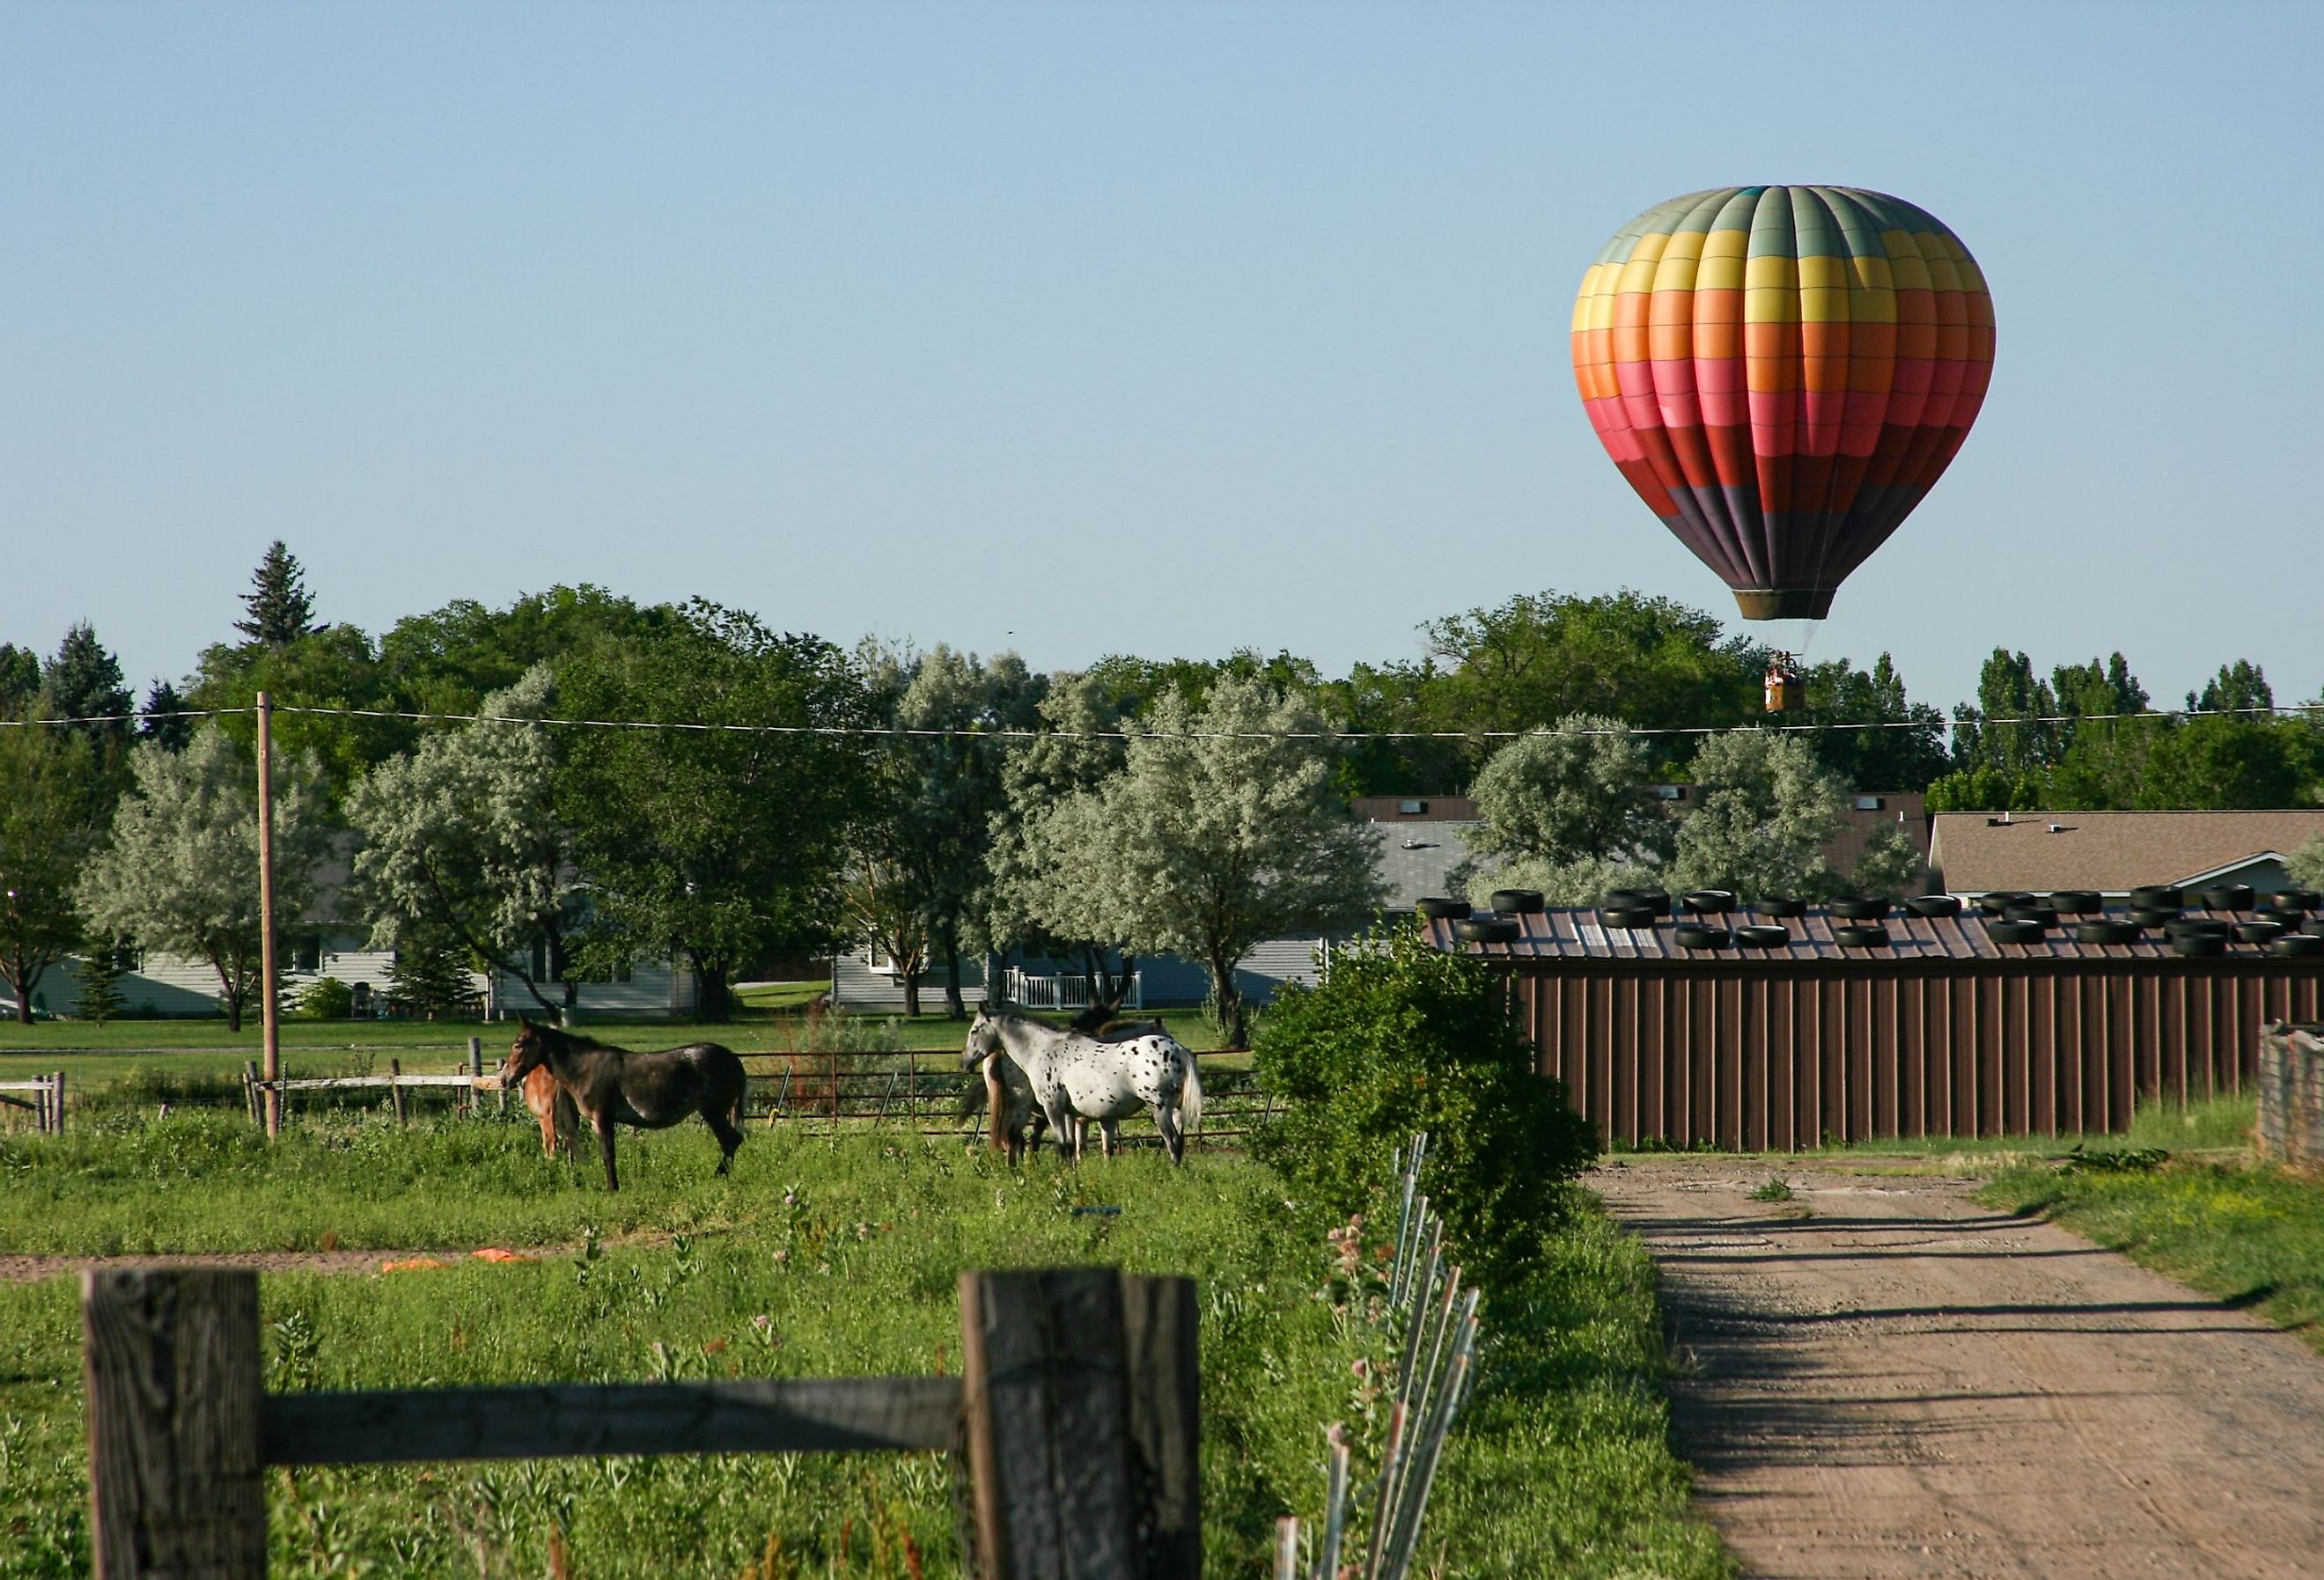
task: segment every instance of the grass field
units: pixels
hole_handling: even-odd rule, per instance
[[[610,1197],[513,1124],[426,1123],[401,1132],[370,1118],[301,1120],[270,1149],[234,1115],[189,1112],[164,1120],[101,1117],[60,1138],[0,1138],[0,1252],[392,1248],[436,1251],[447,1267],[395,1273],[268,1272],[262,1282],[270,1385],[279,1390],[745,1374],[832,1375],[957,1371],[956,1270],[1091,1261],[1195,1275],[1201,1289],[1206,1536],[1212,1575],[1262,1574],[1271,1519],[1320,1507],[1324,1425],[1367,1410],[1352,1363],[1383,1359],[1382,1337],[1323,1299],[1329,1250],[1286,1206],[1273,1175],[1236,1155],[1200,1154],[1182,1171],[1144,1154],[1067,1171],[1048,1159],[1017,1175],[954,1142],[755,1129],[729,1180],[711,1177],[715,1150],[698,1129],[624,1139],[624,1191]],[[573,1575],[944,1575],[955,1573],[948,1480],[940,1456],[903,1455],[609,1461],[274,1472],[270,1483],[274,1573],[529,1576],[550,1572],[552,1532]],[[1667,1446],[1651,1268],[1633,1243],[1586,1211],[1554,1240],[1549,1270],[1495,1312],[1496,1346],[1467,1426],[1448,1451],[1426,1549],[1440,1574],[1716,1576],[1727,1572]],[[0,1575],[86,1575],[78,1317],[69,1279],[0,1287]],[[485,1244],[526,1251],[538,1261],[486,1265],[464,1254]],[[1120,1215],[1075,1215],[1075,1206],[1119,1206]]]
[[[1748,1154],[1772,1161],[1794,1161],[1803,1167],[1833,1167],[1985,1174],[2024,1161],[2063,1159],[2078,1148],[2091,1150],[2158,1147],[2177,1153],[2231,1154],[2247,1147],[2255,1119],[2255,1100],[2247,1093],[2187,1104],[2153,1103],[2139,1105],[2128,1131],[1968,1138],[1941,1137],[1891,1138],[1784,1152]]]
[[[2185,1284],[2297,1332],[2310,1345],[2324,1352],[2324,1181],[2258,1164],[2248,1153],[2253,1104],[2244,1099],[2190,1108],[2184,1117],[2163,1110],[2144,1115],[2131,1134],[2090,1146],[2105,1163],[2126,1149],[2156,1148],[2183,1154],[2158,1163],[2132,1153],[2114,1167],[2061,1167],[2055,1160],[2013,1160],[1995,1172],[1979,1198],[2008,1211],[2040,1214]]]

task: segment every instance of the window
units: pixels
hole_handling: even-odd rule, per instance
[[[1428,811],[1428,802],[1421,799],[1404,799],[1399,801],[1397,808],[1398,814],[1402,816],[1423,816]]]
[[[1854,798],[1854,809],[1860,811],[1877,811],[1885,809],[1885,798],[1876,795],[1859,795]]]
[[[292,946],[292,970],[299,972],[309,973],[319,971],[321,965],[322,943],[319,935],[309,934],[295,939]]]
[[[1682,801],[1688,799],[1687,786],[1676,784],[1664,784],[1654,787],[1654,792],[1657,799],[1665,801]]]

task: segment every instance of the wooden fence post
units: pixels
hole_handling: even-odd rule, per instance
[[[963,1272],[960,1280],[967,1436],[982,1580],[1188,1580],[1200,1575],[1193,1288],[1189,1280],[1126,1280],[1111,1269],[1075,1269],[1021,1272]]]
[[[470,1036],[467,1039],[467,1055],[461,1069],[474,1080],[483,1075],[483,1058],[481,1038]],[[471,1086],[458,1088],[458,1109],[466,1114],[481,1107],[476,1102],[475,1087]]]
[[[66,1092],[66,1071],[59,1070],[52,1074],[52,1113],[51,1133],[61,1135],[65,1132],[67,1113]]]
[[[392,1111],[397,1123],[401,1128],[406,1123],[405,1099],[401,1083],[401,1072],[399,1058],[391,1058],[390,1065],[391,1085],[390,1088]]]
[[[1149,1580],[1198,1580],[1202,1573],[1197,1306],[1194,1280],[1184,1277],[1121,1276],[1132,1441],[1142,1470],[1148,1547],[1142,1573]]]
[[[254,1271],[148,1265],[91,1269],[82,1279],[91,1501],[90,1542],[97,1580],[263,1580],[266,1566],[267,1520],[263,1481],[261,1351],[257,1277]]]
[[[254,1123],[263,1123],[260,1104],[258,1066],[255,1061],[246,1061],[244,1069],[244,1086],[246,1103]]]

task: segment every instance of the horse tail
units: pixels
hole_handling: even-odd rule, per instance
[[[998,1055],[985,1058],[982,1071],[988,1114],[987,1134],[990,1146],[1005,1156],[1009,1153],[1011,1137],[1009,1121],[1007,1094],[1000,1074]]]
[[[1202,1123],[1203,1095],[1198,1060],[1190,1050],[1180,1048],[1186,1063],[1186,1071],[1180,1102],[1182,1131],[1190,1134],[1199,1131]]]

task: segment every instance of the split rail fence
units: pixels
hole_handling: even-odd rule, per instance
[[[1103,1267],[960,1275],[964,1376],[588,1384],[272,1394],[263,1390],[258,1275],[251,1270],[149,1264],[91,1269],[83,1280],[94,1564],[97,1580],[258,1580],[267,1569],[266,1467],[280,1465],[707,1453],[948,1451],[953,1460],[964,1573],[989,1580],[1194,1580],[1201,1573],[1197,1306],[1192,1280],[1125,1275]]]
[[[0,1081],[0,1104],[28,1110],[33,1113],[37,1132],[46,1134],[62,1134],[65,1125],[66,1105],[66,1074],[61,1070],[20,1081]],[[17,1092],[31,1092],[30,1098],[10,1095]]]

